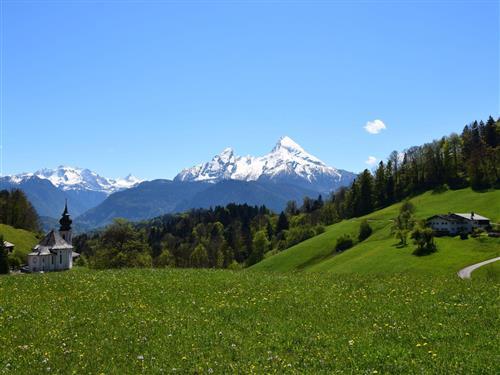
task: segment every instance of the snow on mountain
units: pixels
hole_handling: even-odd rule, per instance
[[[216,183],[222,180],[236,180],[249,181],[264,180],[286,182],[304,185],[317,185],[318,190],[332,190],[342,184],[348,184],[354,179],[354,174],[328,166],[320,160],[306,151],[289,137],[285,136],[280,139],[271,152],[261,157],[243,156],[236,156],[231,148],[226,149],[210,161],[181,171],[175,178],[176,181],[203,181]]]
[[[88,169],[77,168],[65,166],[60,166],[55,169],[42,169],[33,173],[26,173],[9,176],[12,183],[18,184],[32,177],[36,177],[50,181],[55,186],[65,191],[74,190],[83,190],[101,192],[108,194],[135,186],[142,181],[134,176],[130,175],[124,178],[114,179],[103,177]]]

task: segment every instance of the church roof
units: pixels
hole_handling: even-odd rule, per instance
[[[71,249],[74,247],[64,240],[57,231],[51,230],[39,243],[39,244],[34,247],[32,252],[28,255],[48,255],[52,253],[52,251],[59,250],[67,249]]]
[[[67,201],[66,200],[65,208],[61,218],[59,221],[60,225],[60,231],[67,231],[71,230],[71,227],[72,221],[68,212],[67,203]]]

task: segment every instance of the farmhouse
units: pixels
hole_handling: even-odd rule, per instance
[[[490,219],[489,219],[473,212],[469,213],[449,213],[445,215],[435,215],[427,219],[427,225],[435,231],[439,233],[444,233],[454,235],[464,232],[469,233],[475,228],[486,229],[490,226]]]
[[[60,227],[59,231],[52,230],[41,240],[39,244],[34,247],[32,252],[28,254],[28,267],[30,272],[51,271],[55,271],[71,269],[73,264],[73,259],[80,255],[77,253],[73,252],[72,239],[72,231],[71,226],[72,222],[66,205],[60,222]]]
[[[12,253],[14,249],[14,247],[15,245],[9,242],[5,241],[4,240],[3,246],[4,244],[4,247],[7,251],[7,253]]]

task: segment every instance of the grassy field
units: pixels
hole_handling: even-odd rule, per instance
[[[0,277],[0,373],[77,373],[131,374],[144,373],[337,373],[411,373],[499,374],[500,368],[498,359],[499,335],[499,285],[480,280],[462,281],[455,277],[421,277],[414,275],[398,275],[374,277],[325,274],[290,274],[198,270],[146,270],[94,271],[76,269],[68,272]]]
[[[396,204],[368,215],[363,218],[347,220],[328,227],[325,233],[303,242],[274,256],[267,258],[251,268],[255,270],[276,271],[304,271],[311,272],[318,271],[342,273],[378,274],[404,272],[451,275],[455,273],[461,268],[474,263],[500,255],[500,240],[490,238],[470,239],[463,241],[457,238],[437,238],[438,252],[427,257],[417,257],[411,254],[414,250],[412,245],[402,249],[397,247],[397,242],[390,234],[391,219],[397,216],[400,204]],[[490,218],[494,222],[500,221],[500,190],[478,193],[467,189],[437,193],[428,192],[411,200],[416,207],[416,218],[423,219],[438,213],[474,211]],[[336,240],[341,234],[349,234],[356,238],[361,219],[367,219],[374,230],[371,237],[342,254],[333,252]]]
[[[15,246],[14,251],[22,255],[28,254],[34,246],[38,243],[38,239],[34,233],[21,229],[16,229],[10,226],[4,224],[0,224],[0,234],[4,236],[4,240],[13,243]]]
[[[500,261],[496,261],[496,262],[489,264],[479,268],[472,272],[471,277],[475,280],[479,279],[484,280],[492,282],[500,282]]]

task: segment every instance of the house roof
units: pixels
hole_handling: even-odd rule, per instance
[[[490,219],[483,216],[479,215],[475,213],[456,213],[453,215],[456,215],[464,218],[468,220],[490,220]]]
[[[439,218],[439,219],[448,221],[453,222],[459,222],[463,221],[463,218],[454,217],[451,215],[435,215],[430,217],[426,220],[428,221],[435,218]]]
[[[11,248],[15,246],[15,245],[9,242],[5,241],[4,242],[4,247],[9,248]]]
[[[53,230],[52,229],[40,242],[40,243],[33,248],[33,252],[32,252],[27,255],[50,255],[54,250],[72,249],[73,247],[61,237],[59,233]]]

